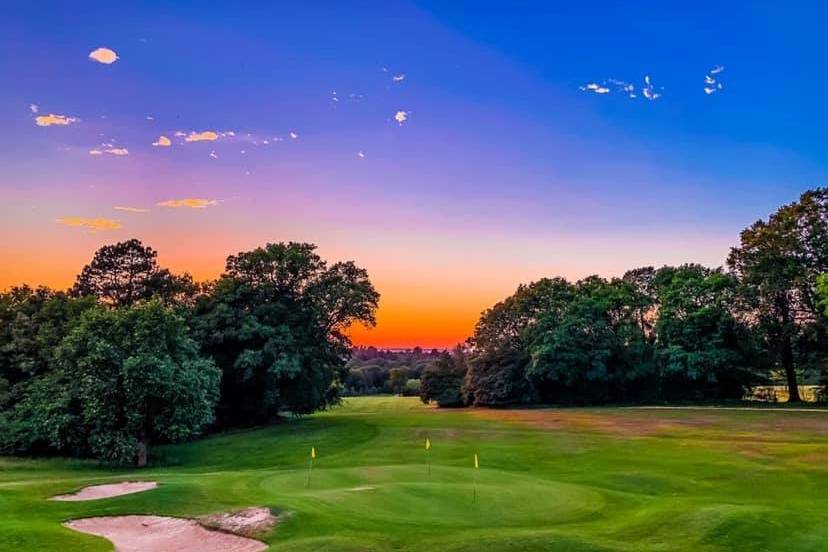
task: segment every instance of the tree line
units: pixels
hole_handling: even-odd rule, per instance
[[[80,273],[72,288],[65,291],[19,286],[0,294],[0,454],[59,454],[95,458],[122,463],[147,464],[151,444],[187,440],[206,431],[268,423],[283,413],[306,414],[338,403],[351,344],[344,330],[353,323],[374,324],[379,297],[365,270],[348,261],[328,264],[316,254],[314,245],[302,243],[275,243],[228,257],[224,272],[217,280],[197,285],[189,274],[176,275],[158,265],[156,252],[135,239],[102,247]]]
[[[738,245],[731,249],[725,267],[709,268],[695,264],[631,269],[619,278],[588,277],[574,283],[562,278],[546,278],[517,288],[516,292],[483,313],[465,347],[444,355],[423,373],[421,399],[444,405],[501,405],[532,402],[589,403],[741,399],[748,387],[780,378],[786,384],[791,402],[800,402],[798,385],[803,378],[828,379],[828,187],[806,191],[797,201],[781,207],[766,220],[759,220],[741,232]]]

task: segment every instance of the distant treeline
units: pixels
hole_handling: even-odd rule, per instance
[[[189,275],[175,275],[157,265],[156,252],[135,239],[100,248],[68,291],[21,286],[0,294],[0,454],[55,453],[145,464],[152,443],[182,441],[209,430],[266,423],[283,413],[306,414],[338,403],[351,343],[343,331],[353,323],[373,324],[379,297],[364,270],[347,261],[328,265],[309,243],[278,243],[230,256],[220,279],[197,285]]]
[[[344,382],[345,393],[349,395],[365,395],[389,393],[420,396],[420,379],[425,369],[440,358],[441,351],[436,349],[427,350],[417,347],[407,350],[398,350],[380,349],[371,346],[353,348],[347,366],[348,372]]]
[[[760,220],[741,232],[738,245],[731,249],[726,267],[712,269],[697,265],[634,268],[619,278],[605,279],[594,275],[574,283],[561,278],[547,278],[519,287],[516,292],[483,313],[467,346],[442,357],[422,374],[422,399],[444,405],[502,405],[532,402],[557,403],[595,403],[741,399],[748,387],[782,379],[788,387],[791,402],[800,400],[797,383],[826,380],[828,346],[828,188],[805,192],[797,202],[782,207],[766,220]]]

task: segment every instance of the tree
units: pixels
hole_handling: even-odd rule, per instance
[[[660,397],[666,399],[741,398],[749,384],[756,380],[751,369],[760,365],[748,327],[736,319],[730,308],[735,303],[739,285],[736,278],[717,269],[713,270],[697,265],[684,265],[678,268],[664,267],[657,272],[655,286],[661,308],[655,328],[657,336],[656,357],[660,372],[659,377]]]
[[[463,398],[462,389],[466,373],[465,366],[458,361],[457,355],[453,356],[447,352],[443,352],[435,361],[424,370],[420,384],[420,397],[423,403],[427,404],[432,401],[436,402],[440,407],[454,407],[463,405]]]
[[[573,287],[563,278],[544,279],[527,285],[520,285],[513,295],[484,312],[477,324],[473,336],[469,341],[474,357],[469,363],[464,392],[468,403],[479,405],[500,405],[529,400],[534,394],[531,383],[526,377],[526,369],[529,359],[527,351],[530,343],[534,338],[537,322],[542,315],[550,318],[559,315],[570,302],[574,291]]]
[[[218,411],[219,421],[223,426],[246,425],[266,423],[283,411],[304,415],[338,402],[340,385],[347,377],[345,365],[352,346],[345,330],[354,323],[374,324],[379,295],[371,284],[366,271],[349,262],[329,266],[316,253],[314,244],[291,243],[272,244],[228,257],[225,272],[206,295],[198,302],[194,319],[195,330],[204,351],[215,359],[222,372],[222,396]]]
[[[649,378],[651,371],[651,352],[646,339],[638,325],[641,303],[634,287],[628,281],[614,280],[609,282],[593,275],[577,283],[575,295],[564,311],[541,315],[535,336],[529,350],[531,362],[527,372],[544,400],[587,402],[638,399],[640,382]]]
[[[388,384],[393,394],[402,394],[405,388],[406,383],[408,380],[408,372],[403,368],[392,368],[389,373],[389,377]]]
[[[797,365],[804,351],[797,350],[797,344],[809,326],[820,321],[816,295],[817,277],[828,270],[828,187],[804,192],[798,201],[781,207],[766,220],[759,220],[741,233],[739,246],[732,248],[728,260],[728,266],[741,280],[746,313],[764,338],[775,362],[784,372],[791,402],[799,401]]]
[[[101,247],[94,255],[92,261],[82,269],[71,291],[76,296],[95,296],[108,305],[116,307],[132,305],[139,301],[158,297],[168,305],[191,301],[197,290],[191,276],[187,274],[179,276],[171,274],[169,270],[160,268],[157,263],[157,252],[136,239],[131,239],[127,241]]]
[[[173,442],[185,440],[197,435],[213,421],[213,409],[218,397],[220,373],[211,360],[199,357],[196,343],[188,336],[184,320],[157,300],[128,308],[113,310],[93,309],[84,314],[79,325],[63,341],[57,353],[61,366],[72,388],[71,393],[77,405],[76,420],[87,432],[86,438],[90,453],[96,457],[119,462],[133,462],[142,467],[147,461],[149,448],[153,442]]]

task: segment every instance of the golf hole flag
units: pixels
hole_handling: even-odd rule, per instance
[[[475,469],[479,469],[479,461],[478,456],[475,452],[474,457],[474,465]]]
[[[316,459],[316,452],[315,447],[312,447],[310,457],[312,460],[315,459]]]
[[[427,439],[426,437],[425,442],[425,448],[426,450],[430,450],[431,446],[431,443],[428,437]]]

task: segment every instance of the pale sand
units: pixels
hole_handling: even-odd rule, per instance
[[[195,520],[157,516],[130,515],[88,518],[66,522],[65,526],[80,532],[104,537],[112,542],[117,552],[258,552],[266,550],[268,546],[260,541],[224,532],[205,529]]]
[[[278,523],[278,518],[273,516],[269,508],[263,507],[252,507],[241,511],[229,513],[215,514],[210,515],[199,518],[199,521],[203,526],[246,536],[255,536],[269,531]]]
[[[95,500],[131,494],[146,491],[157,488],[157,482],[148,482],[136,481],[134,482],[124,482],[112,484],[95,485],[86,487],[72,494],[60,495],[52,497],[51,500],[64,501],[82,501]]]

